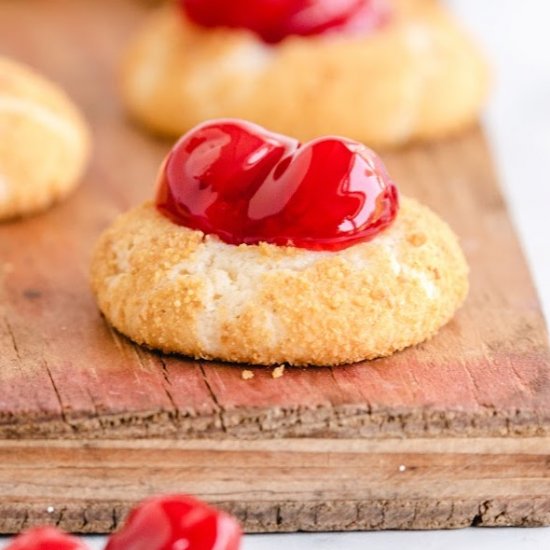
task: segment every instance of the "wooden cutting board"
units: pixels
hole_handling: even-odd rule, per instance
[[[0,52],[29,63],[62,84],[83,108],[95,132],[95,157],[83,185],[69,201],[33,219],[0,225],[0,532],[13,532],[46,520],[77,532],[100,532],[115,529],[129,506],[150,493],[184,491],[194,493],[235,513],[249,531],[268,531],[459,527],[469,525],[550,525],[550,357],[543,319],[533,286],[495,178],[485,140],[478,128],[456,139],[383,155],[403,192],[422,199],[448,220],[459,234],[472,269],[470,298],[454,320],[429,342],[386,359],[339,368],[286,369],[282,378],[272,378],[272,369],[254,368],[255,378],[243,381],[240,367],[163,356],[140,349],[109,328],[96,309],[87,281],[90,250],[98,235],[117,214],[151,196],[157,167],[170,144],[155,141],[128,123],[117,98],[116,67],[125,43],[144,15],[142,7],[128,1],[87,0],[0,0]]]

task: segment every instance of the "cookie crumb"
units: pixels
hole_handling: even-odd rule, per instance
[[[284,374],[285,367],[284,364],[273,369],[272,374],[272,378],[277,379],[277,378],[281,378]]]
[[[249,370],[243,370],[241,373],[241,378],[244,380],[249,380],[253,378],[255,376],[253,371]]]

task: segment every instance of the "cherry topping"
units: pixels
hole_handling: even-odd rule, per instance
[[[53,527],[39,527],[27,531],[15,538],[5,550],[88,550],[88,548],[82,541],[63,532]]]
[[[388,0],[217,0],[180,0],[180,4],[189,18],[202,26],[211,27],[221,26],[251,29],[268,43],[276,43],[291,35],[307,36],[331,32],[354,32],[366,34],[379,28],[387,22],[390,16],[390,8]]]
[[[340,250],[357,243],[370,240],[394,221],[398,208],[398,192],[379,157],[367,147],[348,139],[333,137],[319,138],[303,145],[293,139],[270,132],[256,125],[238,120],[220,120],[203,123],[182,137],[168,156],[160,171],[156,202],[157,209],[174,223],[215,235],[228,244],[255,244],[266,242],[284,246],[288,245],[313,250]]]
[[[111,536],[105,550],[238,550],[241,537],[241,530],[236,520],[228,514],[218,511],[195,499],[182,495],[173,495],[146,500],[131,511],[122,529]]]

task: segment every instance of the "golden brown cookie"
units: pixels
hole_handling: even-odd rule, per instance
[[[410,141],[442,137],[463,129],[475,121],[487,94],[488,84],[487,67],[478,49],[439,3],[432,0],[393,0],[395,16],[387,26],[365,37],[340,36],[290,37],[275,45],[267,45],[251,32],[242,29],[204,28],[187,21],[176,5],[167,5],[152,15],[129,49],[123,68],[123,92],[126,105],[133,116],[156,133],[177,136],[205,119],[220,117],[241,117],[303,140],[326,134],[345,135],[376,147],[393,146]]]
[[[70,100],[62,91],[30,69],[0,56],[0,220],[31,214],[44,209],[54,202],[66,196],[76,185],[82,174],[89,155],[89,133],[82,117]]]
[[[113,326],[139,344],[192,357],[258,364],[334,365],[385,356],[431,337],[451,318],[468,293],[467,265],[456,238],[448,225],[427,208],[408,198],[403,198],[399,214],[393,225],[374,239],[337,252],[315,251],[267,244],[234,246],[220,241],[217,237],[176,225],[160,214],[149,202],[121,216],[100,238],[93,257],[91,281],[101,310]]]

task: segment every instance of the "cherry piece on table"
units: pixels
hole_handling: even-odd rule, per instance
[[[224,26],[234,28],[245,28],[257,33],[266,43],[276,43],[291,35],[309,36],[333,32],[355,33],[368,34],[383,26],[391,18],[391,9],[388,0],[256,0],[252,2],[248,0],[180,0],[180,5],[189,18],[200,25],[207,27]]]
[[[78,539],[67,534],[53,527],[39,527],[28,530],[17,537],[7,546],[5,550],[89,550],[88,546]]]
[[[319,138],[303,145],[293,139],[270,132],[256,125],[238,120],[219,120],[204,123],[188,133],[175,145],[160,171],[156,200],[157,209],[174,223],[215,235],[228,244],[257,244],[261,242],[317,250],[339,250],[372,239],[392,223],[398,212],[398,192],[379,157],[367,147],[348,139],[333,137]]]
[[[239,524],[233,517],[189,496],[181,495],[174,495],[154,498],[145,501],[132,510],[122,528],[110,537],[105,550],[239,550],[242,532]]]

